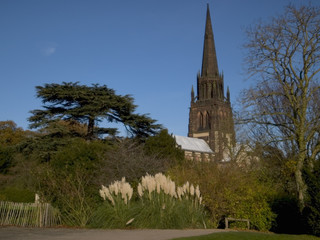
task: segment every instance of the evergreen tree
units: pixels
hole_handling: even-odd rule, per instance
[[[176,142],[173,136],[169,134],[167,129],[163,129],[157,135],[150,137],[146,140],[144,148],[147,154],[151,155],[155,155],[160,158],[164,158],[172,160],[178,163],[181,163],[184,159],[184,151],[180,149],[176,146]]]
[[[142,115],[134,113],[137,106],[133,104],[133,98],[129,95],[117,95],[114,90],[109,88],[105,85],[101,86],[95,84],[91,86],[81,85],[77,83],[68,83],[64,82],[61,84],[46,84],[43,86],[37,86],[37,97],[42,99],[44,109],[40,110],[38,109],[31,111],[32,115],[29,119],[31,128],[45,127],[54,122],[61,121],[75,120],[86,125],[87,129],[86,138],[91,139],[95,137],[99,134],[109,134],[114,135],[117,129],[111,128],[98,128],[97,123],[105,119],[110,122],[123,123],[127,130],[133,135],[139,137],[146,137],[155,133],[160,129],[160,125],[155,123],[156,121],[152,119],[145,114]]]

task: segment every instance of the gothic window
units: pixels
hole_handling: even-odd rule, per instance
[[[214,88],[215,92],[214,90],[216,97],[218,97],[217,84],[216,80],[214,83]]]
[[[203,129],[204,127],[204,120],[203,113],[199,112],[198,113],[198,129]]]
[[[204,118],[203,113],[200,113],[200,126],[203,130],[204,126],[205,128],[204,123]]]
[[[211,98],[215,97],[214,96],[214,84],[212,82],[211,87]]]
[[[210,130],[210,116],[208,112],[206,112],[206,122],[205,120],[206,124],[206,128],[209,128]]]

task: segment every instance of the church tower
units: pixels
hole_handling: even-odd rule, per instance
[[[192,85],[191,94],[191,104],[189,116],[189,124],[188,137],[200,138],[205,140],[215,154],[215,161],[222,161],[224,153],[229,148],[234,145],[235,139],[234,125],[230,100],[230,95],[229,88],[227,88],[226,98],[224,92],[224,84],[223,75],[219,72],[212,27],[209,8],[207,4],[207,10],[205,31],[204,40],[202,66],[201,73],[199,72],[197,76],[197,96],[195,96],[195,92]]]

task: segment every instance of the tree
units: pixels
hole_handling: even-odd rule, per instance
[[[6,121],[0,121],[0,142],[1,146],[12,146],[20,142],[25,138],[27,137],[28,133],[28,132],[23,131],[23,129],[19,127],[17,127],[16,123],[10,120]]]
[[[101,141],[86,141],[83,139],[73,139],[68,145],[59,148],[59,151],[52,157],[51,161],[44,164],[41,164],[35,167],[35,174],[37,186],[37,191],[43,200],[51,203],[60,210],[62,216],[62,220],[65,224],[84,227],[87,223],[93,211],[100,199],[96,193],[100,185],[96,178],[102,173],[101,169],[104,153],[108,150],[108,146]]]
[[[121,178],[125,176],[127,181],[133,183],[137,183],[143,175],[144,176],[146,173],[151,174],[155,174],[159,172],[166,172],[168,168],[170,162],[168,158],[164,156],[160,156],[156,154],[146,154],[142,144],[134,139],[130,139],[126,138],[112,144],[112,148],[104,154],[103,165],[101,169],[103,173],[100,178],[97,178],[100,184],[109,184],[116,180],[121,180]]]
[[[301,211],[304,207],[307,187],[302,176],[302,171],[304,167],[312,169],[315,161],[319,156],[320,146],[320,110],[320,92],[318,78],[318,74],[320,70],[320,7],[303,6],[299,8],[289,5],[283,15],[273,18],[269,24],[260,24],[248,31],[249,40],[245,46],[248,50],[247,64],[249,73],[259,78],[255,86],[243,92],[244,114],[243,122],[253,124],[259,127],[259,131],[264,137],[268,136],[269,143],[275,143],[295,164],[294,172],[297,195]]]
[[[37,97],[42,99],[45,110],[35,110],[31,111],[32,115],[29,119],[31,128],[44,127],[53,122],[64,120],[74,120],[80,123],[85,123],[87,127],[87,132],[86,136],[89,140],[100,134],[109,134],[114,135],[117,129],[111,128],[98,128],[98,123],[105,119],[110,122],[123,123],[126,128],[130,133],[139,137],[146,137],[155,133],[162,127],[158,124],[155,124],[156,121],[144,114],[142,115],[134,113],[137,106],[133,104],[133,98],[128,95],[122,96],[116,94],[114,90],[109,88],[105,85],[101,86],[97,84],[90,86],[80,85],[77,83],[67,83],[63,82],[62,84],[46,84],[43,86],[37,86]]]
[[[175,138],[171,135],[169,134],[167,129],[163,129],[156,135],[148,138],[145,142],[144,148],[146,153],[152,156],[156,156],[160,158],[164,158],[169,159],[173,163],[182,163],[185,158],[184,153],[184,151],[178,148],[176,142]]]
[[[308,193],[309,197],[307,205],[305,209],[304,210],[305,224],[307,225],[307,229],[308,233],[320,236],[320,163],[318,160],[315,164],[313,172],[309,171],[308,170],[304,172],[307,185],[308,185]]]
[[[16,125],[17,124],[10,120],[6,121],[0,121],[0,173],[7,173],[10,167],[14,166],[14,157],[17,152],[18,152],[17,148],[19,144],[20,144],[25,140],[31,137],[32,133],[29,131],[25,131],[21,128]]]

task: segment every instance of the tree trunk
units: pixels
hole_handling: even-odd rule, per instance
[[[295,177],[297,194],[299,207],[301,213],[305,206],[305,196],[307,188],[302,176],[302,172],[304,159],[304,155],[302,155],[301,152],[298,156],[298,160],[295,172]]]
[[[89,140],[93,138],[94,136],[94,119],[93,117],[89,117],[89,119],[87,131],[87,139],[89,139]]]

